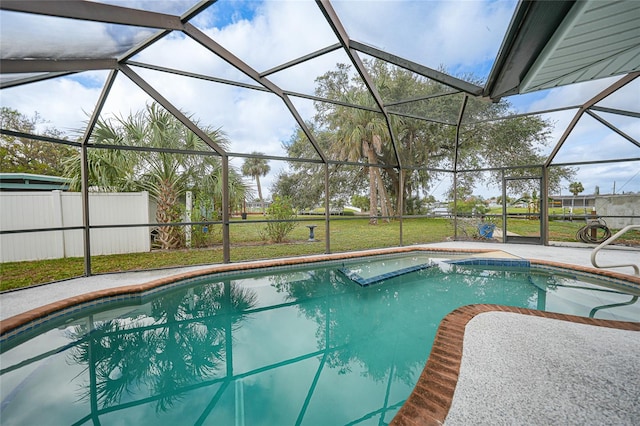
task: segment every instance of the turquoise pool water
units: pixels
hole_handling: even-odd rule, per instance
[[[146,425],[306,425],[388,424],[410,393],[426,361],[439,322],[447,313],[464,304],[493,303],[605,318],[640,321],[640,304],[630,288],[601,286],[595,281],[521,267],[455,265],[434,257],[421,255],[356,261],[343,264],[236,275],[206,277],[133,302],[125,300],[65,317],[3,344],[0,357],[1,420],[3,425]],[[339,270],[356,270],[369,278],[427,263],[431,266],[362,287]]]

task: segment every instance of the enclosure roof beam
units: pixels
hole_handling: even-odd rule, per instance
[[[181,22],[185,23],[187,22],[218,1],[219,0],[202,0],[197,3],[191,8],[184,13],[180,18]]]
[[[590,107],[591,112],[592,111],[596,111],[613,114],[626,116],[636,118],[640,118],[640,112],[629,111],[625,110],[621,110],[612,108],[597,106],[593,105],[595,106]]]
[[[120,70],[130,79],[174,116],[222,157],[226,154],[225,150],[214,141],[201,129],[186,116],[177,108],[165,98],[143,79],[125,64],[120,65]]]
[[[322,160],[326,162],[326,157],[324,153],[320,148],[314,136],[308,128],[288,97],[282,89],[266,78],[261,76],[258,72],[208,36],[191,24],[187,23],[184,27],[184,33],[213,53],[258,83],[264,86],[270,91],[281,98],[307,137]]]
[[[402,164],[397,146],[395,135],[392,127],[390,117],[384,106],[382,99],[372,79],[358,55],[356,49],[352,50],[351,42],[346,31],[331,4],[328,0],[315,0],[317,4],[352,63],[383,115],[384,115],[396,159],[397,166],[401,168]]]
[[[127,61],[126,64],[131,66],[149,69],[162,72],[219,83],[263,92],[272,93],[269,89],[263,86],[234,81],[191,72],[155,65],[133,61]],[[380,112],[375,108],[330,99],[286,90],[281,90],[285,95],[343,106],[375,112]]]
[[[153,44],[167,35],[171,33],[172,30],[166,29],[164,30],[152,35],[148,39],[136,46],[135,46],[119,58],[121,62],[129,59]],[[217,1],[218,0],[203,0],[194,6],[179,18],[181,23],[184,24],[201,12]]]
[[[89,141],[91,135],[99,118],[106,101],[117,76],[118,72],[117,70],[112,70],[109,75],[102,90],[91,117],[88,123],[82,138],[81,143],[83,145],[87,145]]]
[[[413,114],[404,113],[400,112],[396,112],[391,110],[390,109],[389,114],[392,115],[419,120],[429,122],[441,124],[451,126],[455,126],[456,124],[442,120],[434,119]]]
[[[80,143],[75,141],[71,141],[47,136],[39,135],[17,131],[1,128],[0,129],[0,135],[12,136],[13,137],[40,141],[66,145],[70,146],[79,147]]]
[[[32,83],[74,74],[77,72],[75,71],[62,71],[58,72],[49,72],[41,74],[33,75],[27,77],[11,79],[4,81],[0,82],[0,89],[9,88]],[[2,68],[1,61],[0,62],[0,69]]]
[[[568,137],[571,133],[586,110],[590,108],[624,86],[636,79],[640,74],[640,72],[635,72],[626,75],[603,90],[584,104],[583,104],[565,130],[565,131],[548,157],[544,166],[547,167],[550,165]]]
[[[584,161],[576,162],[560,163],[556,163],[549,166],[551,167],[558,167],[588,165],[601,164],[618,163],[631,162],[635,162],[640,161],[640,157],[636,157],[632,158],[614,159]]]
[[[476,96],[480,96],[483,92],[483,88],[463,80],[425,66],[411,61],[376,48],[350,39],[349,44],[350,48],[382,60],[448,86],[460,91]]]
[[[294,66],[316,58],[323,55],[334,51],[340,49],[341,45],[338,43],[332,45],[316,51],[309,54],[293,60],[270,69],[262,72],[259,76],[264,77]]]
[[[479,120],[470,120],[470,123],[474,124],[481,123],[493,122],[512,119],[515,118],[526,117],[544,114],[548,114],[552,113],[565,111],[570,110],[576,110],[580,108],[580,105],[573,105],[571,106],[567,106],[549,109],[527,112],[525,113],[511,114],[499,117],[483,119]]]
[[[52,1],[32,0],[28,1],[20,0],[3,0],[0,4],[0,9],[10,11],[38,14],[56,17],[134,26],[151,28],[181,30],[183,25],[179,17],[171,15],[95,2],[91,2],[80,0],[60,0]]]
[[[384,103],[386,107],[400,105],[410,103],[442,97],[457,94],[462,92],[459,90],[455,90],[453,91],[440,93],[427,95],[419,96],[412,98],[391,102]]]
[[[0,68],[3,74],[22,73],[53,72],[79,72],[93,70],[118,69],[118,62],[114,59],[68,59],[64,60],[46,59],[2,59],[0,62]]]
[[[629,135],[625,133],[609,122],[601,117],[590,110],[586,110],[586,113],[613,131],[640,148],[640,142],[634,138]]]

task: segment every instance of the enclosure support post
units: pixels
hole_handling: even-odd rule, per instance
[[[543,245],[548,246],[549,244],[549,222],[548,199],[549,192],[548,189],[548,168],[545,164],[542,167],[542,178],[540,200],[540,210],[541,232],[541,241]]]
[[[91,276],[91,262],[90,239],[89,203],[89,197],[88,186],[89,188],[88,177],[89,172],[88,169],[87,147],[84,142],[81,147],[81,194],[82,210],[83,227],[84,257],[84,276]]]
[[[230,263],[230,245],[229,222],[230,219],[229,214],[229,159],[227,155],[221,156],[222,162],[222,220],[223,256],[223,263]]]
[[[398,205],[399,213],[398,211],[399,219],[399,245],[403,247],[403,226],[404,194],[404,187],[403,170],[400,165],[398,168],[399,177],[398,184],[399,185],[398,192]]]
[[[329,166],[326,161],[324,164],[324,176],[325,198],[325,254],[331,254],[330,233],[330,226],[329,203],[330,198],[329,189]]]
[[[118,71],[114,70],[110,72],[99,99],[83,135],[81,142],[80,161],[81,159],[81,191],[83,228],[84,266],[84,276],[91,276],[91,270],[90,230],[89,211],[89,174],[87,144],[100,115],[104,105],[117,76]]]
[[[454,192],[453,197],[454,207],[453,205],[454,225],[454,241],[457,240],[458,236],[457,197],[458,199],[457,186],[458,160],[459,150],[460,129],[462,120],[468,99],[468,97],[465,93],[459,113],[458,119],[456,125],[455,142],[455,146],[453,166],[453,188]]]
[[[502,174],[502,235],[503,233],[502,240],[503,243],[507,243],[507,194],[505,174],[504,168],[501,172]]]

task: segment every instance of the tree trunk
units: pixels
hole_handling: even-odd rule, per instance
[[[258,191],[258,195],[260,199],[261,203],[262,214],[265,215],[265,211],[264,202],[262,195],[261,186],[259,177],[261,177],[259,175],[255,175],[256,182]]]
[[[369,175],[370,197],[370,218],[369,225],[377,225],[378,221],[377,220],[377,204],[378,204],[377,200],[376,179],[374,169],[373,167],[369,167]]]
[[[370,165],[376,164],[376,160],[375,153],[367,141],[363,141],[363,151],[366,152],[369,164],[369,175],[370,197],[370,218],[369,225],[377,225],[378,221],[377,216],[377,209],[378,201],[377,197],[376,180],[376,168]]]
[[[170,181],[163,180],[160,185],[157,201],[156,221],[160,224],[167,223],[178,222],[180,218],[176,206],[178,196]],[[174,226],[159,226],[157,240],[160,244],[160,249],[173,249],[180,248],[183,243],[182,227]]]
[[[389,217],[392,210],[390,204],[389,198],[381,176],[381,172],[379,168],[376,168],[376,172],[377,188],[380,200],[382,216],[386,217],[383,219],[385,223],[389,223],[390,221]]]

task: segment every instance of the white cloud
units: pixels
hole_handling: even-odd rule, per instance
[[[0,101],[2,106],[13,108],[26,115],[31,115],[37,112],[45,122],[37,131],[42,131],[44,127],[54,127],[68,134],[78,129],[82,129],[94,108],[100,92],[99,88],[89,87],[69,78],[60,78],[2,90]],[[101,76],[100,81],[106,77],[107,72],[99,72],[89,75],[92,79],[97,75]]]
[[[479,70],[486,73],[488,63],[497,52],[515,6],[515,1],[334,1],[334,8],[352,38],[434,68],[444,65],[456,72]],[[284,156],[281,143],[288,140],[296,129],[296,122],[278,97],[272,94],[145,70],[135,70],[179,108],[204,124],[222,128],[233,142],[231,151],[243,153],[257,151],[276,156]],[[215,27],[216,19],[198,19],[202,31],[259,72],[338,42],[314,2],[268,1],[252,4],[248,18],[236,17],[225,26]],[[80,127],[94,107],[101,89],[92,81],[66,77],[40,83],[1,90],[2,104],[28,114],[36,111],[62,131]],[[185,35],[175,33],[157,42],[133,60],[254,84],[258,84]],[[616,80],[607,79],[512,98],[520,111],[533,111],[583,103]],[[270,76],[271,80],[283,89],[313,94],[316,78],[334,67],[336,62],[348,62],[345,53],[335,52]],[[120,75],[105,106],[105,113],[124,115],[140,110],[152,100],[125,77]],[[597,135],[600,146],[618,146],[594,119],[580,125],[572,137],[581,142],[577,147],[565,151],[566,158],[583,159],[595,154],[588,140]],[[81,47],[95,42],[98,36],[106,42],[99,48],[110,50],[119,48],[117,42],[103,27],[84,37],[65,25],[66,37],[74,36]],[[637,109],[637,90],[640,80],[601,103],[611,107]],[[567,111],[547,115],[557,123],[546,152],[550,152],[576,111]],[[65,41],[57,35],[63,20],[44,19],[49,27],[37,29],[36,36],[43,40],[49,34],[56,45]],[[310,101],[293,100],[304,119],[311,117],[314,111]],[[272,172],[265,178],[263,186],[266,190],[285,163],[272,162]],[[640,132],[636,120],[620,126],[623,130],[636,135]],[[92,79],[97,74],[103,79],[107,72],[83,74]],[[241,165],[241,159],[234,159],[232,164]],[[216,11],[217,3],[211,6],[210,11]],[[636,149],[630,142],[625,148]]]
[[[471,71],[474,67],[494,58],[497,53],[514,9],[515,1],[496,2],[464,1],[377,1],[369,2],[347,1],[335,1],[334,7],[352,39],[367,43],[433,68],[437,68],[444,65],[462,72]]]

